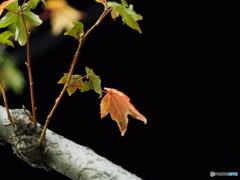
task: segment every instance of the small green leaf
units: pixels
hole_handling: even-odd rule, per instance
[[[27,11],[31,10],[31,9],[33,5],[30,0],[29,2],[25,3],[22,5],[22,9],[23,11]]]
[[[83,83],[83,87],[79,89],[82,91],[80,92],[84,92],[88,91],[93,88],[93,84],[92,81],[86,81]]]
[[[30,24],[34,26],[38,26],[42,24],[42,21],[39,17],[39,16],[30,11],[26,10],[27,11],[23,11],[24,17],[27,24]]]
[[[67,82],[68,74],[69,73],[64,73],[64,75],[58,82],[58,84],[65,84]]]
[[[23,18],[24,18],[26,25],[40,26],[38,25],[42,24],[42,20],[39,17],[39,16],[28,10],[28,8],[27,7],[24,11],[23,9],[23,17],[19,16],[16,17],[16,22],[14,23],[16,28],[15,35],[15,40],[18,41],[21,46],[25,45],[27,41],[27,36],[29,36],[28,32],[29,31],[24,28],[26,28],[24,24]]]
[[[142,33],[141,29],[137,21],[141,20],[143,19],[141,15],[136,13],[133,9],[133,5],[129,5],[129,7],[127,7],[127,5],[126,1],[122,1],[123,5],[115,2],[108,2],[108,6],[113,8],[111,12],[112,18],[115,20],[120,14],[122,18],[122,21],[128,25],[131,28],[138,31],[140,33]]]
[[[18,15],[16,15],[16,14],[11,12],[7,12],[5,16],[3,16],[0,20],[0,28],[2,28],[6,27],[15,22],[16,22]]]
[[[28,2],[33,10],[34,9],[35,9],[40,1],[41,0],[29,0],[29,2]]]
[[[31,9],[35,9],[40,1],[44,3],[45,7],[46,5],[46,4],[45,0],[29,0],[29,2],[27,2],[31,5]]]
[[[6,87],[6,90],[11,89],[16,95],[20,95],[23,91],[26,84],[23,72],[20,71],[16,63],[17,62],[16,60],[12,55],[5,51],[1,51],[3,52],[0,52],[0,74],[1,80]]]
[[[99,94],[99,98],[103,97],[102,96],[101,80],[99,76],[96,75],[93,71],[94,70],[92,70],[87,67],[85,67],[86,72],[88,76],[89,80],[88,85],[87,83],[88,88],[94,88],[94,91]]]
[[[68,95],[71,96],[77,89],[81,89],[84,85],[82,80],[82,76],[80,75],[72,75],[72,76],[70,80],[69,87],[67,89]],[[58,82],[58,84],[66,84],[67,80],[69,76],[68,77],[68,73],[64,73],[64,75]]]
[[[11,3],[6,6],[6,8],[14,12],[17,12],[18,10],[18,1],[14,1],[16,2]]]
[[[79,22],[72,22],[74,26],[68,31],[64,33],[64,35],[75,36],[79,37],[80,39],[84,34],[84,27],[83,23]]]
[[[128,7],[128,4],[126,0],[121,0],[121,2],[123,6]]]
[[[19,15],[16,19],[16,22],[14,24],[16,29],[15,32],[15,40],[19,42],[18,43],[22,46],[26,44],[27,40],[27,36],[28,34],[26,32],[24,24],[22,19]]]
[[[3,43],[7,44],[13,47],[14,47],[14,45],[12,41],[7,39],[15,34],[10,31],[6,31],[2,33],[0,35],[0,42]]]
[[[27,29],[26,30],[26,26],[28,27],[28,25],[39,26],[41,23],[42,25],[42,20],[39,18],[40,17],[29,10],[33,7],[32,6],[36,5],[34,1],[32,0],[28,1],[30,2],[24,4],[22,8],[22,14],[20,8],[17,1],[13,3],[10,3],[7,7],[7,9],[11,11],[5,14],[5,16],[1,18],[0,23],[0,28],[6,27],[12,24],[14,24],[15,28],[15,40],[18,41],[21,46],[25,45],[27,41],[27,36],[29,36],[29,33]],[[24,21],[25,21],[26,25],[25,27]]]
[[[23,20],[21,16],[17,16],[16,18],[16,22],[14,23],[16,28],[15,35],[15,40],[18,41],[21,46],[25,45],[27,41],[27,39],[28,33],[27,35],[28,29],[26,32],[25,26]],[[42,22],[38,16],[30,11],[26,10],[24,11],[23,12],[23,17],[27,25],[30,24],[35,26],[39,26]]]

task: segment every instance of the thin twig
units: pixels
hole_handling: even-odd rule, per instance
[[[20,14],[19,14],[16,12],[10,9],[6,8],[3,8],[19,16],[23,16]]]
[[[25,19],[24,18],[22,8],[21,11],[21,16],[20,16],[22,19],[24,25],[25,33],[26,31],[27,43],[27,62],[25,62],[26,65],[28,70],[29,84],[31,100],[32,111],[33,117],[32,119],[35,125],[35,127],[37,126],[37,122],[36,111],[34,95],[33,82],[32,72],[31,67],[31,61],[30,46],[29,33],[27,28]]]
[[[0,79],[0,85],[2,92],[4,103],[8,117],[9,120],[12,125],[13,123],[12,124],[12,119],[9,109],[7,99],[5,91],[5,87],[2,83]]]
[[[29,113],[24,105],[22,105],[22,107],[25,113],[30,119],[32,122],[33,120],[33,116]]]
[[[60,93],[59,97],[55,100],[55,103],[48,116],[47,117],[46,121],[45,122],[44,128],[41,134],[39,141],[39,145],[41,144],[45,136],[46,131],[52,117],[63,96],[67,89],[68,88],[71,77],[75,68],[75,66],[77,62],[80,52],[82,45],[81,38],[79,41],[79,44],[76,52],[73,58],[73,61],[72,61],[70,69],[68,75],[69,75],[66,83],[65,83],[63,88],[61,92]]]
[[[112,9],[113,7],[109,8],[105,8],[103,12],[98,19],[94,25],[88,30],[87,31],[84,36],[83,38],[85,41],[86,38],[93,29],[100,24],[100,23],[104,18]]]
[[[79,39],[79,44],[76,52],[73,58],[68,75],[68,78],[66,83],[65,83],[63,88],[58,97],[55,101],[55,103],[48,116],[45,122],[44,128],[42,132],[38,143],[39,145],[43,142],[46,132],[47,128],[54,113],[62,98],[64,94],[69,86],[70,80],[76,65],[80,54],[80,51],[86,38],[89,34],[103,19],[106,15],[108,12],[109,14],[111,8],[107,9],[105,8],[103,12],[98,19],[94,25],[86,32],[84,36]]]

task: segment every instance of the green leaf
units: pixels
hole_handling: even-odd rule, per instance
[[[141,29],[137,21],[138,21],[143,19],[141,15],[136,13],[133,9],[133,5],[129,5],[127,8],[127,4],[126,1],[122,1],[123,5],[115,2],[108,2],[108,6],[113,8],[111,12],[111,15],[114,20],[120,15],[121,15],[122,19],[122,21],[128,25],[131,28],[138,31],[140,33],[142,33]]]
[[[7,44],[13,47],[14,47],[14,45],[12,41],[7,39],[15,34],[10,31],[6,31],[2,33],[0,35],[0,42],[3,43]]]
[[[29,32],[26,29],[29,25],[38,26],[41,24],[42,24],[42,20],[39,17],[39,16],[30,11],[30,10],[34,4],[35,5],[33,0],[32,0],[27,3],[24,4],[22,8],[22,13],[21,12],[18,5],[18,2],[10,3],[7,7],[7,9],[11,10],[10,12],[6,13],[6,14],[0,21],[0,28],[6,27],[12,24],[14,24],[15,28],[15,40],[22,46],[26,44],[27,40],[27,36],[29,36]],[[24,23],[25,20],[25,25]],[[24,18],[24,22],[23,20]]]
[[[93,71],[94,70],[92,70],[87,67],[85,67],[86,72],[88,76],[89,80],[88,85],[87,83],[88,88],[94,88],[94,91],[99,94],[99,98],[103,97],[102,96],[101,80],[99,76],[96,75]]]
[[[42,22],[38,16],[32,12],[26,9],[23,11],[23,18],[19,16],[17,16],[15,24],[16,29],[15,34],[15,40],[18,41],[21,46],[25,45],[27,41],[27,36],[28,36],[27,32],[29,31],[26,31],[23,19],[25,20],[26,25],[40,26],[38,25],[42,24]]]
[[[18,15],[14,14],[16,13],[9,12],[7,13],[6,14],[6,15],[0,19],[0,28],[2,28],[6,27],[15,22],[16,22]]]
[[[30,4],[32,9],[35,9],[40,1],[41,0],[30,0],[28,3]]]
[[[16,62],[16,58],[15,60],[12,55],[5,51],[3,52],[0,51],[0,78],[3,83],[6,87],[6,90],[10,89],[14,91],[15,94],[20,95],[23,91],[26,84],[24,77],[23,72],[21,72],[17,66]]]
[[[31,8],[31,9],[35,9],[40,1],[44,3],[45,7],[46,5],[46,4],[45,0],[30,0],[25,4],[29,4]]]
[[[29,25],[38,26],[43,23],[42,22],[42,21],[39,17],[39,16],[28,10],[27,6],[23,11],[23,17],[19,16],[17,16],[17,19],[15,23],[16,30],[15,33],[15,40],[18,41],[21,46],[25,45],[27,41],[27,36],[29,36],[29,34],[27,34],[28,30],[26,31],[23,19],[24,18],[27,27]]]
[[[71,79],[70,80],[69,87],[67,89],[68,95],[71,96],[77,89],[81,89],[84,85],[82,80],[82,76],[80,75],[72,75]],[[64,73],[64,75],[58,82],[58,84],[66,84],[67,80],[69,76],[68,77],[68,73]],[[80,87],[75,87],[78,86]]]
[[[17,12],[18,10],[18,1],[14,1],[16,2],[11,3],[6,6],[6,8],[14,12]]]
[[[93,88],[93,84],[92,81],[86,81],[83,83],[83,87],[79,89],[82,91],[80,92],[84,92],[88,91]]]
[[[15,40],[19,42],[18,43],[22,46],[26,44],[27,40],[28,33],[27,35],[23,21],[23,19],[19,16],[17,16],[16,21],[14,24],[16,29],[15,32]]]
[[[68,31],[64,33],[64,35],[75,36],[79,37],[80,39],[84,34],[84,27],[83,23],[79,22],[72,22],[74,26]]]
[[[23,11],[24,17],[24,18],[27,24],[30,24],[34,26],[38,26],[42,24],[42,21],[39,17],[39,16],[30,11],[27,10]]]
[[[121,2],[123,6],[128,7],[128,4],[126,0],[121,0]]]
[[[28,2],[23,4],[22,6],[22,10],[24,11],[28,10],[27,11],[31,10],[31,9],[33,5],[31,2],[31,1]]]

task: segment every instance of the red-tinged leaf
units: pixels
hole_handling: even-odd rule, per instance
[[[130,103],[130,98],[122,92],[112,88],[103,88],[109,92],[103,97],[100,105],[101,109],[101,118],[105,117],[109,112],[110,114],[112,119],[116,121],[118,125],[122,136],[124,135],[127,129],[128,119],[128,114],[132,116],[134,118],[143,121],[145,125],[147,123],[147,119]]]
[[[80,88],[84,86],[83,85],[82,76],[77,74],[78,75],[72,75],[72,76],[69,83],[69,87],[67,89],[68,95],[70,96],[78,89],[82,89]],[[64,75],[58,82],[58,84],[66,84],[67,80],[69,76],[68,73],[64,73]]]

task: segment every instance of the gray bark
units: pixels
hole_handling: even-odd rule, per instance
[[[68,139],[55,133],[47,129],[45,141],[41,146],[37,146],[37,141],[42,128],[39,123],[36,129],[23,109],[16,109],[10,110],[13,120],[13,126],[9,121],[7,116],[6,109],[0,105],[0,141],[11,144],[15,153],[21,159],[34,167],[42,168],[46,170],[50,170],[52,169],[74,180],[119,180],[140,180],[140,178],[117,165],[114,164],[105,158],[98,155],[94,151],[87,147],[79,145]]]

